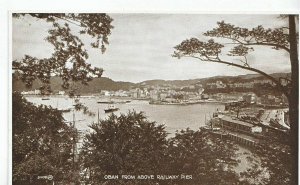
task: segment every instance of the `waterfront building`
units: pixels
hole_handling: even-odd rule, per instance
[[[111,95],[109,91],[105,90],[101,90],[101,93],[99,94],[106,96],[110,96]]]
[[[213,134],[215,134],[223,139],[230,139],[247,146],[254,146],[262,139],[263,135],[264,128],[257,125],[240,120],[238,118],[232,117],[225,115],[220,115],[215,118],[213,122],[211,122],[211,129]]]
[[[159,94],[160,101],[161,100],[165,100],[167,98],[168,94],[163,92]]]
[[[129,92],[131,92],[131,97],[136,98],[136,99],[141,98],[141,96],[143,92],[140,88],[135,88],[137,89],[133,89]]]
[[[22,91],[21,94],[24,95],[41,95],[41,90],[35,89],[36,90],[26,91]]]
[[[65,91],[58,91],[58,95],[65,95]]]
[[[40,95],[41,94],[41,90],[37,89],[35,89],[34,92],[35,95]]]
[[[127,97],[128,96],[128,92],[127,91],[119,90],[118,92],[117,90],[114,94],[115,96],[122,97]]]
[[[23,95],[27,95],[29,93],[26,91],[22,91],[21,94]]]
[[[209,96],[206,94],[202,94],[201,97],[201,99],[209,99]]]
[[[151,99],[157,101],[159,98],[158,91],[156,90],[150,90],[149,94]]]
[[[249,104],[255,104],[257,100],[257,96],[253,93],[251,94],[247,94],[243,96],[243,101],[244,101]]]
[[[255,125],[252,124],[247,122],[242,121],[237,118],[235,118],[228,116],[224,116],[220,118],[220,125],[223,129],[232,131],[247,134],[252,134],[254,133],[253,130],[258,130],[257,127],[255,129]]]
[[[286,104],[288,103],[286,98],[285,96],[281,96],[277,97],[273,95],[263,95],[262,97],[261,95],[260,102],[263,105],[274,105],[278,106],[279,105]]]
[[[133,92],[132,95],[133,98],[139,98],[138,93],[139,92]]]

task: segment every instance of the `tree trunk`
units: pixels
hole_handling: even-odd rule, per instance
[[[288,98],[289,102],[289,113],[291,129],[290,138],[293,161],[292,178],[291,184],[296,185],[298,184],[298,133],[299,129],[298,120],[298,106],[299,96],[298,98],[299,90],[299,86],[298,88],[299,80],[299,76],[298,55],[297,41],[296,30],[295,15],[289,15],[289,32],[290,50],[291,74],[292,83],[291,86],[291,90]]]

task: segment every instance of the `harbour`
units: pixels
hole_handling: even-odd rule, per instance
[[[166,126],[166,130],[169,134],[169,137],[174,136],[176,132],[184,129],[189,128],[193,130],[198,130],[200,127],[205,126],[205,117],[210,118],[216,110],[224,110],[224,105],[221,103],[210,103],[192,104],[183,106],[179,105],[161,105],[149,104],[149,102],[144,100],[133,100],[127,103],[117,103],[124,100],[117,100],[111,99],[116,103],[114,104],[119,110],[114,112],[114,114],[120,115],[121,113],[125,114],[129,111],[143,111],[150,121],[155,121],[159,124],[163,124]],[[103,99],[101,100],[97,97],[86,98],[84,97],[79,100],[83,105],[87,106],[89,110],[95,113],[95,116],[90,116],[85,114],[81,111],[75,111],[75,120],[84,120],[77,123],[76,124],[77,129],[84,131],[89,130],[88,124],[89,125],[94,122],[97,122],[98,117],[97,115],[99,110],[99,118],[103,119],[107,118],[110,114],[107,114],[103,111],[108,108],[108,104],[100,104],[96,102],[103,101],[103,102],[107,100]],[[66,109],[71,107],[75,100],[66,96],[54,96],[50,97],[48,101],[42,101],[39,96],[26,96],[27,100],[37,105],[43,104],[52,106],[53,108]],[[69,112],[64,112],[63,115],[66,121],[73,121],[73,110]],[[59,102],[59,107],[57,107],[57,102]]]

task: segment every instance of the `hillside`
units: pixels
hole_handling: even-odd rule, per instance
[[[117,82],[105,77],[100,77],[102,78],[96,78],[87,84],[89,85],[84,85],[79,82],[75,83],[75,87],[79,90],[76,91],[81,94],[93,93],[97,93],[101,91],[102,90],[109,90],[113,91],[122,90],[129,90],[133,85],[134,87],[134,83],[126,82]],[[25,85],[21,80],[17,80],[17,79],[13,77],[13,81],[12,86],[13,90],[20,91],[26,91],[34,89],[39,89],[42,85],[41,81],[35,80],[33,83],[32,87],[27,89]],[[52,77],[50,80],[51,89],[55,92],[62,90],[64,90],[61,85],[62,85],[62,80],[58,77]]]
[[[255,74],[249,74],[251,75],[229,76],[218,76],[206,78],[199,79],[179,80],[149,80],[135,84],[135,83],[128,82],[114,81],[108,78],[104,77],[94,79],[86,85],[80,83],[76,83],[77,92],[81,94],[98,93],[102,90],[109,90],[113,91],[122,90],[128,90],[135,87],[141,87],[146,85],[149,86],[173,86],[182,87],[192,85],[199,83],[204,84],[214,82],[221,79],[224,83],[245,82],[250,81],[256,79],[266,79],[263,76]],[[12,85],[13,90],[20,91],[26,91],[34,89],[39,89],[42,85],[41,81],[36,80],[31,88],[26,88],[25,84],[20,80],[17,79],[15,75],[13,75],[13,81]],[[61,85],[62,85],[62,80],[58,77],[52,77],[50,81],[52,90],[55,92],[62,90],[64,90]],[[283,77],[287,77],[291,73],[275,73],[270,75],[276,78]]]
[[[222,81],[226,83],[231,82],[229,83],[240,82],[245,82],[250,81],[256,79],[265,79],[267,78],[263,76],[258,74],[245,74],[247,75],[231,76],[217,76],[205,78],[198,79],[180,80],[158,80],[160,79],[154,80],[147,80],[137,84],[140,85],[158,86],[167,85],[174,85],[179,87],[191,85],[198,83],[209,83],[214,82],[218,80]],[[274,73],[270,75],[274,77],[276,78],[290,76],[290,73]]]

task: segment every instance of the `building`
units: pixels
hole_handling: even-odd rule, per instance
[[[161,100],[166,100],[166,99],[168,95],[167,93],[163,93],[163,92],[159,94],[160,101]]]
[[[37,89],[35,89],[34,92],[35,95],[40,95],[41,94],[41,90]]]
[[[219,89],[226,88],[226,84],[225,84],[221,81],[217,80],[219,81],[217,81],[213,83],[207,83],[206,86],[208,89]]]
[[[139,88],[134,89],[130,90],[131,94],[131,97],[136,98],[136,99],[141,98],[142,90]]]
[[[226,88],[226,84],[225,84],[221,81],[216,81],[216,87],[219,88]]]
[[[58,95],[65,95],[65,91],[58,91]]]
[[[271,80],[266,79],[262,80],[254,80],[253,83],[256,84],[266,84],[275,85],[275,83]]]
[[[22,91],[21,94],[24,95],[41,95],[41,90],[35,89],[36,90],[26,91]]]
[[[249,104],[255,104],[257,100],[257,96],[254,94],[247,94],[243,96],[243,101],[244,101]]]
[[[209,96],[206,94],[201,94],[201,99],[209,99]]]
[[[280,78],[280,82],[282,86],[288,86],[289,85],[291,81],[285,78]]]
[[[205,89],[201,87],[201,88],[198,89],[198,92],[200,96],[204,91]]]
[[[252,82],[243,82],[245,83],[238,82],[240,83],[235,83],[229,84],[227,85],[231,88],[243,88],[250,89],[254,87],[254,83]]]
[[[159,98],[158,91],[156,90],[150,90],[149,94],[151,99],[157,101]]]
[[[105,90],[101,90],[101,95],[107,96],[111,96],[111,93],[109,91]]]
[[[220,118],[220,124],[221,128],[225,129],[226,130],[242,133],[247,134],[251,134],[253,133],[252,130],[254,126],[253,124],[239,120],[240,119],[230,117],[228,116],[222,116],[224,117]]]
[[[115,96],[122,97],[128,97],[128,92],[126,91],[120,90],[115,92]]]
[[[212,123],[212,133],[220,137],[225,139],[225,138],[233,140],[243,145],[250,146],[250,147],[254,146],[259,142],[262,137],[263,128],[259,126],[246,122],[239,120],[239,119],[227,116],[217,116],[219,117],[215,123]]]
[[[275,105],[279,104],[278,100],[276,100],[276,96],[272,95],[265,95],[261,96],[261,101],[260,99],[261,104],[266,105]]]

